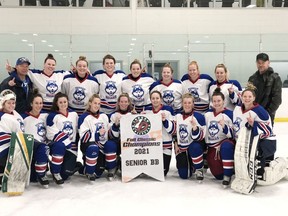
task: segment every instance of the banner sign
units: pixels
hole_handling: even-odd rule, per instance
[[[160,181],[164,181],[163,155],[162,134],[162,120],[160,114],[138,114],[136,115],[128,115],[122,116],[120,121],[121,129],[121,150],[122,178],[122,182],[128,182],[143,173],[147,175]]]

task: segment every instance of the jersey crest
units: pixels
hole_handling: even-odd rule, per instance
[[[241,118],[237,117],[235,121],[233,122],[235,134],[236,133],[240,130],[240,128],[242,120]]]
[[[73,133],[73,126],[71,121],[64,121],[63,123],[63,127],[62,131],[67,134],[69,135],[67,136],[71,136]]]
[[[189,134],[187,129],[187,125],[181,124],[179,124],[179,135],[181,140],[185,140],[188,136],[188,134]]]
[[[211,121],[209,127],[208,126],[208,131],[211,137],[213,137],[219,133],[219,131],[218,122],[216,121]]]
[[[37,129],[37,133],[41,138],[42,136],[43,140],[45,140],[46,130],[45,126],[43,122],[41,122],[35,125]]]
[[[104,123],[103,122],[99,122],[95,124],[96,128],[96,132],[99,132],[99,130],[103,128],[105,128],[104,125]],[[101,136],[99,136],[99,140],[105,140],[105,133],[102,135],[100,135],[100,133],[98,134]]]
[[[116,85],[114,84],[117,82],[111,81],[107,81],[106,83],[105,92],[110,96],[112,96],[116,93],[117,89]]]
[[[24,122],[19,118],[16,120],[19,122],[21,131],[24,132],[25,130],[24,126]]]
[[[49,93],[50,95],[47,96],[54,96],[54,95],[57,91],[58,90],[58,86],[55,80],[48,80],[47,82],[46,89]]]
[[[139,100],[143,98],[144,96],[144,91],[141,85],[134,85],[132,91],[132,95]]]
[[[86,96],[85,92],[85,88],[81,87],[75,87],[75,90],[73,94],[73,97],[78,103],[84,100]]]
[[[196,87],[192,87],[188,89],[190,93],[191,93],[194,98],[195,101],[199,101],[199,96],[198,89]]]
[[[163,99],[164,103],[168,105],[172,105],[172,102],[173,104],[175,98],[173,94],[173,90],[164,90],[163,93]]]

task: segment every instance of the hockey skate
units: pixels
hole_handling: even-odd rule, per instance
[[[48,188],[49,186],[49,181],[47,177],[46,176],[45,174],[43,177],[38,177],[38,180],[41,185],[45,188]]]
[[[197,179],[199,183],[202,183],[203,179],[204,179],[203,168],[202,169],[198,169],[195,171],[196,179],[196,181]]]
[[[115,175],[117,170],[118,169],[114,168],[109,170],[108,171],[107,177],[109,181],[113,181],[115,179]]]
[[[223,179],[222,183],[223,187],[224,188],[230,187],[229,186],[231,182],[231,177],[227,176],[224,176]]]
[[[54,173],[53,175],[52,173],[53,179],[57,185],[60,185],[64,183],[64,181],[59,173]]]
[[[92,174],[86,174],[86,177],[89,179],[87,180],[94,181],[96,180],[96,174],[94,173]]]

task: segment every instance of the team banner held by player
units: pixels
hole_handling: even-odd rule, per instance
[[[162,138],[162,120],[160,114],[144,114],[142,115],[130,115],[122,116],[120,123],[121,127],[121,143],[122,177],[122,182],[128,182],[143,173],[148,175],[160,181],[164,181],[163,155]]]

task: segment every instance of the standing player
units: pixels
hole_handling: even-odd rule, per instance
[[[86,112],[82,114],[79,118],[79,128],[80,140],[81,144],[80,148],[83,154],[84,166],[84,173],[90,181],[94,181],[101,176],[106,168],[108,169],[108,179],[111,180],[113,179],[115,174],[117,165],[116,160],[117,144],[113,141],[108,139],[109,120],[107,115],[99,112],[100,108],[101,99],[96,93],[90,97],[88,104],[88,108]]]
[[[195,111],[202,113],[204,113],[208,110],[209,106],[209,97],[208,90],[209,86],[213,80],[209,75],[205,74],[200,74],[200,72],[198,64],[196,61],[192,61],[188,66],[188,74],[186,74],[181,78],[183,89],[183,93],[191,93],[194,98],[194,107]]]
[[[224,107],[228,109],[233,111],[236,105],[240,103],[240,99],[239,95],[242,90],[241,86],[237,80],[229,80],[228,77],[228,71],[225,65],[223,64],[219,64],[215,67],[215,71],[216,81],[214,81],[210,84],[209,88],[210,106],[213,107],[212,103],[211,98],[212,100],[212,95],[216,88],[220,88],[225,97],[224,103]]]
[[[234,150],[235,148],[233,139],[233,132],[232,128],[233,114],[231,110],[225,109],[224,105],[224,101],[225,97],[219,88],[216,88],[212,96],[212,100],[213,108],[209,110],[205,113],[206,128],[206,132],[205,141],[208,147],[207,158],[208,165],[212,174],[213,174],[216,179],[221,180],[223,179],[222,183],[224,187],[228,186],[230,184],[231,178],[234,172]]]
[[[174,134],[176,130],[176,128],[173,119],[173,114],[174,116],[173,110],[170,106],[164,105],[162,103],[162,96],[160,92],[156,90],[155,90],[150,93],[150,98],[152,105],[151,107],[147,107],[144,112],[148,114],[148,113],[152,113],[155,114],[160,113],[162,118],[162,126],[163,124],[162,131],[163,152],[164,171],[164,175],[166,176],[169,170],[170,166],[172,151],[172,134]]]
[[[149,89],[151,85],[155,81],[152,77],[152,76],[147,73],[142,73],[142,68],[141,64],[138,60],[134,60],[130,65],[130,71],[131,73],[127,76],[123,78],[122,84],[121,88],[123,93],[128,93],[133,105],[136,110],[137,114],[144,110],[144,108],[150,105],[151,105],[150,99],[149,96]]]
[[[156,90],[160,92],[162,96],[164,105],[167,105],[172,107],[174,111],[174,113],[180,113],[182,110],[182,96],[183,92],[182,88],[182,84],[179,80],[173,79],[173,70],[170,64],[165,64],[162,69],[162,79],[160,80],[155,81],[150,87],[150,93]]]
[[[5,90],[1,92],[0,97],[0,187],[1,189],[3,175],[6,164],[8,154],[10,145],[11,137],[11,133],[13,132],[17,133],[18,132],[24,132],[24,124],[23,119],[17,111],[15,111],[16,103],[16,95],[10,90]]]
[[[116,62],[115,58],[111,55],[106,55],[103,59],[103,66],[104,70],[99,70],[94,72],[93,75],[98,81],[100,85],[99,94],[101,98],[101,106],[100,111],[105,113],[109,115],[116,110],[116,106],[117,100],[119,96],[121,93],[121,84],[122,80],[126,75],[123,71],[119,70],[115,70],[115,66]]]
[[[205,146],[204,139],[206,130],[205,129],[205,120],[203,115],[194,111],[193,96],[189,93],[187,93],[182,96],[183,111],[181,114],[177,114],[175,118],[177,125],[176,127],[178,144],[175,146],[176,164],[180,178],[185,179],[189,178],[194,170],[195,170],[197,180],[201,181],[204,179],[203,168],[203,151]]]
[[[75,110],[78,114],[79,115],[83,113],[87,107],[89,98],[94,94],[98,94],[99,92],[99,84],[96,78],[91,75],[90,74],[88,70],[88,63],[85,56],[80,56],[78,60],[76,62],[76,72],[72,74],[68,75],[65,76],[62,85],[62,92],[67,95],[68,95],[69,103],[69,108]]]
[[[23,114],[22,116],[24,120],[25,132],[34,136],[34,140],[33,157],[31,165],[31,172],[30,181],[34,182],[35,181],[39,181],[40,184],[47,188],[49,184],[49,182],[46,176],[46,173],[48,162],[49,147],[48,147],[46,135],[46,119],[48,114],[42,112],[43,104],[43,99],[41,95],[36,92],[32,95],[31,104],[30,102],[31,110]]]
[[[78,143],[76,135],[77,135],[77,126],[78,116],[76,112],[68,109],[68,98],[66,94],[60,92],[55,95],[51,109],[51,113],[47,116],[47,137],[50,142],[50,152],[52,159],[50,164],[51,172],[53,176],[54,181],[58,184],[63,184],[66,179],[70,176],[74,174],[74,170],[76,165],[77,153],[77,143]]]

